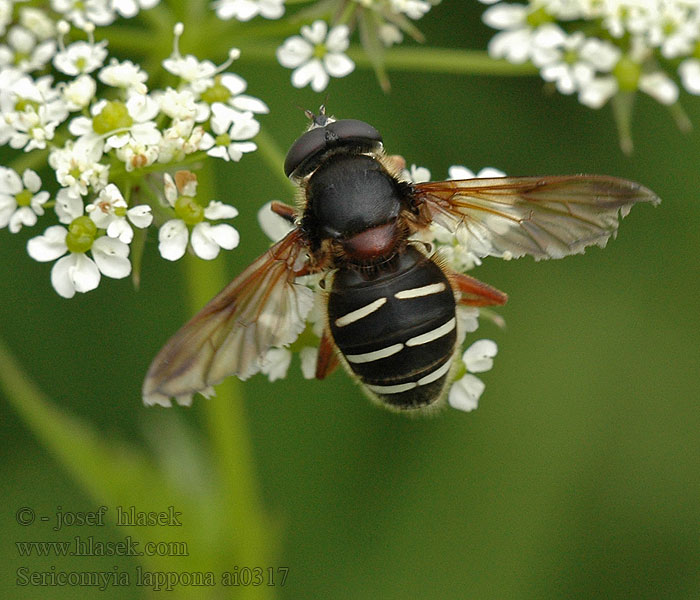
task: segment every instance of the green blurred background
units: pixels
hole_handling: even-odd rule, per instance
[[[266,590],[280,598],[700,598],[700,251],[700,99],[681,95],[696,131],[681,135],[666,109],[644,97],[637,98],[633,130],[636,151],[629,158],[620,152],[610,108],[592,112],[568,97],[546,93],[539,77],[501,78],[390,72],[392,92],[384,96],[366,68],[330,85],[327,103],[333,115],[367,120],[382,132],[387,150],[432,170],[433,179],[445,178],[449,165],[494,166],[510,174],[604,173],[634,179],[658,192],[662,205],[635,207],[607,248],[553,262],[487,260],[472,274],[510,294],[504,331],[484,322],[476,335],[495,339],[500,349],[477,411],[467,415],[450,409],[431,419],[409,419],[374,408],[341,370],[324,382],[304,381],[295,362],[286,380],[270,383],[260,375],[241,386],[254,468],[265,512],[275,525],[276,552],[267,567],[289,567],[287,585]],[[0,335],[52,402],[91,425],[102,438],[147,452],[154,443],[203,436],[207,401],[198,400],[192,409],[146,409],[138,393],[146,367],[163,342],[190,314],[181,266],[158,258],[155,238],[149,239],[139,292],[127,281],[104,280],[96,291],[64,301],[50,288],[49,265],[33,262],[24,251],[29,232],[14,236],[3,230],[0,269]],[[96,509],[99,504],[33,435],[3,397],[0,409],[3,514],[0,553],[7,598],[135,598],[148,596],[146,588],[16,587],[16,569],[24,564],[35,571],[136,569],[133,558],[19,558],[15,541],[72,539],[75,533],[118,542],[124,535],[109,526],[96,531],[51,532],[46,524],[19,527],[14,511],[28,505],[39,514]],[[232,277],[268,246],[254,219],[259,206],[271,199],[291,201],[289,192],[256,154],[217,169],[218,196],[238,207],[242,246],[220,258]],[[244,59],[234,66],[249,81],[249,92],[266,100],[272,112],[260,122],[284,150],[306,125],[298,106],[317,108],[322,96],[289,86],[289,70]],[[483,49],[492,32],[480,23],[481,5],[444,2],[419,23],[430,45]],[[197,469],[178,463],[173,470],[183,488],[201,486]],[[217,586],[211,597],[232,593]],[[193,525],[183,513],[184,529]]]

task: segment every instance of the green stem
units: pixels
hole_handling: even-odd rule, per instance
[[[629,92],[619,91],[612,99],[612,104],[613,112],[618,132],[620,147],[625,154],[630,155],[633,151],[633,143],[631,127],[632,121],[632,114],[635,97],[635,92]]]
[[[223,514],[228,521],[221,530],[235,532],[235,539],[230,541],[235,548],[234,563],[249,565],[271,565],[272,556],[275,552],[273,531],[262,506],[261,493],[256,480],[253,456],[240,384],[232,377],[217,387],[217,397],[206,401],[206,425],[220,485],[219,496]],[[185,262],[186,278],[191,309],[198,309],[221,289],[230,279],[223,260],[205,261],[189,256]],[[206,197],[214,197],[214,172],[213,161],[209,161],[198,175],[198,193]],[[272,589],[268,586],[239,588],[241,598],[272,598]]]
[[[53,410],[47,399],[41,391],[25,373],[4,341],[0,338],[0,362],[3,366],[0,370],[0,387],[4,392],[11,405],[28,425],[31,430],[51,448],[62,445],[56,443],[62,429],[56,425],[63,416],[57,411]]]
[[[396,47],[386,51],[384,58],[386,67],[392,70],[474,75],[517,76],[535,76],[539,71],[531,63],[513,64],[504,60],[492,59],[486,51],[422,47]],[[232,45],[241,48],[243,61],[262,62],[268,64],[275,62],[275,53],[279,45],[277,40],[260,40],[263,35],[267,36],[273,33],[261,26],[256,35],[248,35],[252,32],[243,29],[239,35],[233,35],[231,39]],[[353,47],[347,53],[359,68],[372,68],[372,62],[363,49],[358,47]],[[130,50],[145,52],[152,49],[152,41],[138,37],[131,36],[123,41]]]
[[[474,75],[525,76],[538,74],[537,68],[528,63],[516,65],[503,60],[493,59],[484,51],[441,48],[415,47],[398,47],[387,51],[385,55],[385,67],[396,70],[427,72]],[[357,48],[347,53],[356,63],[358,67],[371,67],[371,63],[368,57]]]
[[[396,70],[470,75],[521,76],[532,76],[539,72],[531,63],[513,64],[503,60],[492,59],[485,51],[421,47],[398,47],[386,51],[384,55],[384,63],[387,68]],[[242,54],[241,60],[271,62],[278,44],[271,42],[257,42],[249,44],[243,43],[239,44]],[[363,49],[355,47],[346,52],[359,68],[372,68],[372,62]]]

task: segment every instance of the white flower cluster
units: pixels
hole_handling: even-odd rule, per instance
[[[598,109],[619,92],[643,91],[664,105],[675,104],[679,96],[678,80],[690,94],[700,95],[700,3],[695,0],[535,0],[523,4],[481,0],[484,4],[495,4],[484,11],[483,22],[500,31],[490,41],[488,49],[491,56],[515,63],[530,61],[538,68],[543,79],[554,84],[562,94],[577,94],[580,103]]]
[[[179,41],[184,26],[176,25],[173,53],[162,64],[166,72],[177,77],[178,85],[161,89],[148,89],[148,75],[137,63],[110,57],[106,41],[95,41],[95,26],[111,23],[117,15],[134,16],[139,9],[154,6],[158,0],[66,2],[55,0],[50,4],[55,13],[0,0],[0,145],[26,153],[31,165],[48,164],[56,180],[43,187],[40,176],[30,168],[19,173],[8,167],[0,167],[0,226],[14,233],[36,224],[51,206],[57,223],[27,242],[29,256],[45,263],[59,259],[52,268],[51,280],[56,292],[65,297],[97,288],[101,275],[121,279],[131,274],[130,247],[136,229],[158,226],[159,251],[166,260],[178,260],[189,246],[200,258],[213,259],[221,248],[230,249],[238,245],[238,232],[230,225],[218,222],[236,217],[236,208],[196,197],[196,176],[188,171],[177,171],[180,161],[202,155],[234,162],[258,147],[250,140],[260,131],[256,115],[269,112],[265,102],[245,94],[246,80],[226,70],[240,53],[232,48],[227,61],[219,66],[179,52]],[[176,171],[174,180],[166,171]]]
[[[388,47],[403,40],[402,30],[421,41],[423,36],[409,22],[422,18],[438,0],[330,0],[324,3],[324,13],[342,15],[342,23],[332,26],[320,19],[301,27],[300,34],[289,37],[277,48],[276,55],[279,63],[284,67],[293,69],[291,80],[293,86],[299,88],[309,85],[316,92],[323,91],[328,85],[331,77],[341,78],[351,73],[356,65],[345,53],[349,46],[350,28],[346,23],[360,23],[366,30],[364,44],[368,36],[377,39],[384,46]],[[212,5],[218,17],[223,20],[235,19],[244,22],[259,16],[269,19],[279,19],[285,12],[284,0],[215,0]],[[319,10],[313,10],[308,14],[317,14]]]

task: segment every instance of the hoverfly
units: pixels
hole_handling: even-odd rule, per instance
[[[469,276],[449,269],[415,237],[435,223],[454,233],[474,256],[557,258],[582,252],[588,245],[604,246],[618,228],[618,215],[625,216],[636,202],[660,202],[654,192],[634,182],[609,176],[587,175],[454,180],[414,184],[401,178],[397,159],[384,154],[381,134],[372,126],[355,119],[334,120],[322,107],[318,116],[307,111],[311,126],[291,146],[284,164],[285,173],[300,187],[301,202],[299,208],[273,203],[272,209],[294,226],[289,233],[250,265],[169,340],[151,364],[143,386],[145,403],[170,405],[170,398],[187,405],[194,393],[207,391],[230,374],[244,379],[259,371],[267,350],[292,343],[303,329],[314,295],[298,278],[315,272],[326,275],[326,319],[316,367],[316,378],[323,379],[340,361],[371,398],[389,408],[408,411],[434,406],[444,397],[457,350],[457,304],[480,307],[505,304],[507,295]]]

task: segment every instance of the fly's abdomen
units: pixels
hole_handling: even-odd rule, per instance
[[[410,246],[391,267],[387,266],[368,279],[354,269],[341,269],[335,276],[328,304],[329,325],[335,342],[352,370],[371,393],[385,403],[400,409],[418,408],[435,402],[442,394],[452,362],[457,336],[454,294],[447,278],[438,265]]]

